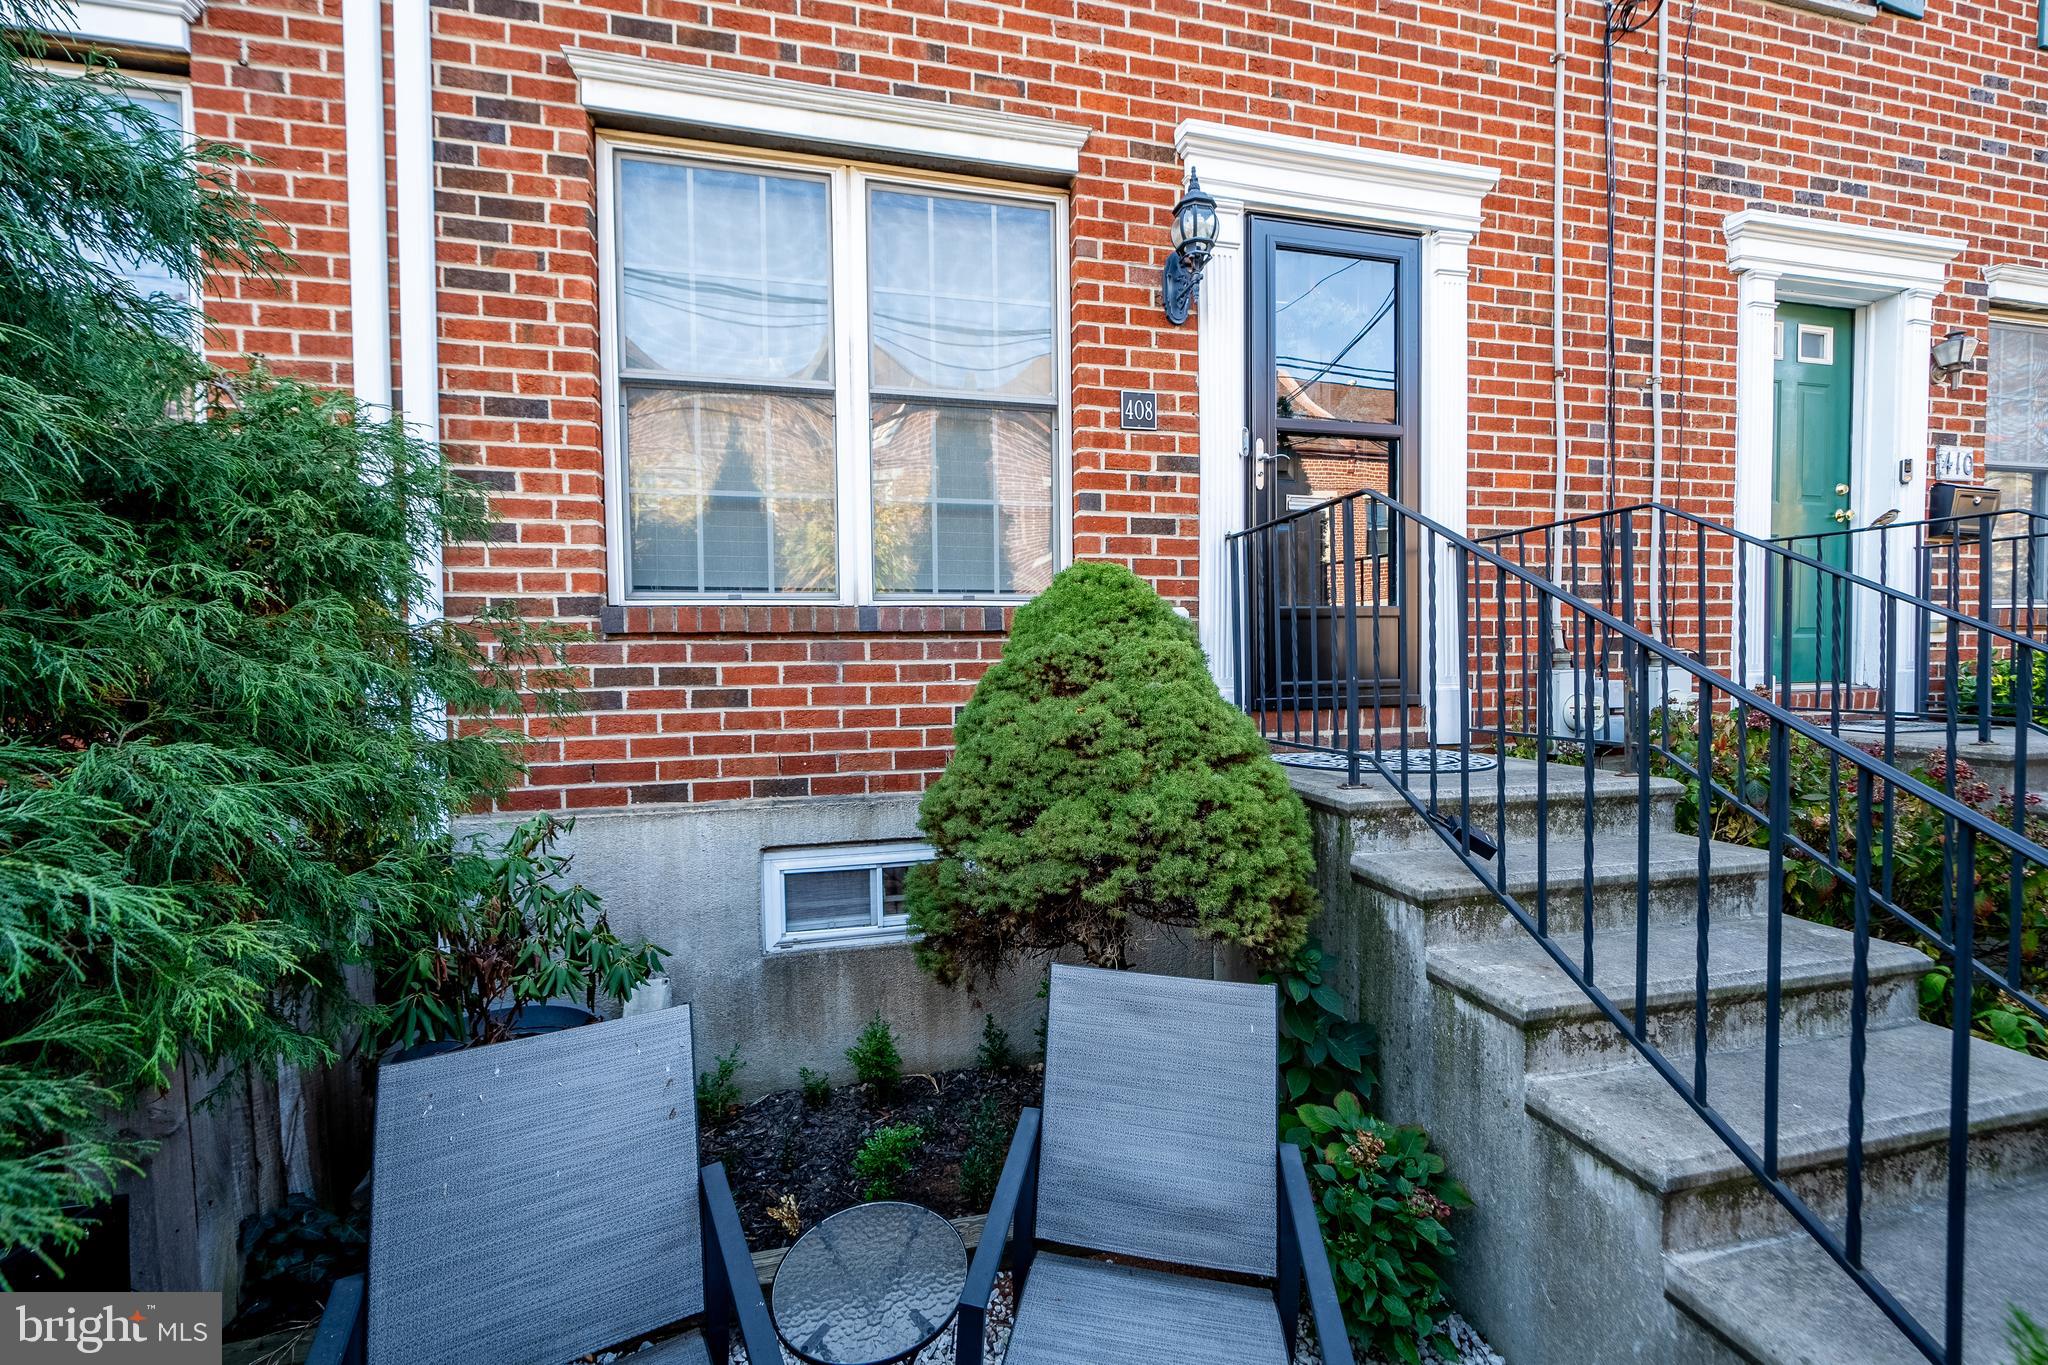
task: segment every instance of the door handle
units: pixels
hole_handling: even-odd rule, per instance
[[[1832,513],[1832,519],[1838,523],[1847,524],[1853,520],[1853,514],[1850,509],[1839,509]]]
[[[1850,485],[1846,483],[1838,483],[1834,490],[1837,495],[1847,497],[1851,491]]]
[[[1251,454],[1254,465],[1254,487],[1263,490],[1266,484],[1266,470],[1268,465],[1283,459],[1284,455],[1276,453],[1270,454],[1266,451],[1264,440],[1260,437],[1253,440]]]

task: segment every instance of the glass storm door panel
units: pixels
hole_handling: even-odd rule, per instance
[[[1786,303],[1777,308],[1772,536],[1815,538],[1793,540],[1791,548],[1841,571],[1849,568],[1849,537],[1827,534],[1849,526],[1854,357],[1854,313],[1846,309]],[[1795,683],[1847,681],[1842,669],[1849,652],[1849,604],[1832,575],[1793,565],[1789,583],[1772,583],[1771,617],[1778,623],[1768,663],[1771,676]]]
[[[1255,613],[1263,624],[1256,632],[1256,681],[1263,699],[1278,704],[1335,705],[1355,675],[1363,705],[1393,704],[1403,690],[1412,695],[1413,622],[1403,618],[1410,557],[1395,541],[1384,508],[1368,500],[1332,502],[1366,488],[1409,506],[1415,503],[1416,469],[1419,239],[1254,217],[1249,228],[1248,524],[1257,525],[1300,512],[1264,543],[1263,563],[1250,566]],[[1344,522],[1347,505],[1351,521],[1348,553]]]

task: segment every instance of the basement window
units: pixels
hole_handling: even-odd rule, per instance
[[[909,868],[936,856],[929,845],[919,842],[903,842],[769,850],[763,854],[763,899],[765,942],[770,952],[816,947],[907,941],[909,932],[905,903],[905,885]]]

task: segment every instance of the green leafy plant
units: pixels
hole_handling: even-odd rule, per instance
[[[394,952],[389,975],[397,996],[390,1010],[386,1041],[401,1047],[449,1038],[473,1047],[501,1041],[516,1032],[523,1007],[557,998],[580,998],[594,1011],[600,993],[622,1000],[658,972],[667,951],[646,942],[621,940],[611,929],[597,895],[578,883],[565,884],[572,858],[552,851],[555,843],[574,823],[544,814],[520,824],[495,851],[474,844],[451,862],[452,893],[436,909],[421,940]]]
[[[832,1092],[832,1085],[828,1075],[807,1067],[799,1067],[800,1090],[804,1104],[811,1108],[823,1108],[829,1103]]]
[[[57,80],[37,66],[53,11],[31,0],[0,0],[0,631],[0,1168],[0,1248],[61,1258],[144,1146],[120,1140],[108,1122],[191,1059],[203,1068],[329,1064],[370,1020],[345,973],[383,945],[428,940],[451,887],[448,821],[503,793],[518,774],[520,733],[481,718],[546,716],[573,699],[556,667],[563,637],[501,608],[459,623],[420,610],[438,596],[419,569],[443,543],[483,541],[491,532],[486,496],[381,413],[249,362],[215,367],[192,345],[197,319],[176,297],[138,291],[115,262],[148,263],[197,291],[216,277],[255,297],[280,261],[263,222],[234,188],[236,153],[160,126],[104,61]]]
[[[736,1047],[718,1059],[710,1071],[700,1073],[696,1081],[695,1094],[700,1123],[707,1125],[725,1121],[741,1109],[741,1093],[736,1079],[745,1066]]]
[[[1853,767],[1833,762],[1824,748],[1794,734],[1787,742],[1789,795],[1784,888],[1786,910],[1802,918],[1843,928],[1854,921],[1854,879],[1830,867],[1854,868],[1857,794]],[[2018,929],[2021,987],[2038,996],[2048,985],[2048,951],[2044,951],[2044,929],[2048,929],[2048,868],[2027,864],[2016,878],[2011,852],[1990,839],[1976,841],[1970,904],[1979,948],[2007,945]],[[1898,789],[1891,796],[1891,838],[1871,848],[1872,886],[1889,889],[1889,900],[1930,924],[1941,923],[1952,892],[1943,882],[1954,875],[1951,820],[1926,802]],[[1755,811],[1769,811],[1769,729],[1725,712],[1710,725],[1704,752],[1718,790],[1709,808],[1714,838],[1759,847],[1769,846],[1769,826],[1726,794],[1734,791]],[[1940,755],[1911,774],[1930,788],[1947,791],[1997,825],[2022,828],[2036,842],[2048,841],[2048,816],[2031,795],[2023,818],[2016,819],[2012,793],[1995,790],[1961,759],[1950,772],[1945,756]],[[1686,783],[1677,807],[1680,831],[1697,832],[1701,816],[1701,734],[1690,710],[1660,713],[1652,728],[1660,738],[1668,732],[1671,758],[1660,758],[1655,771]],[[2047,1055],[2042,1020],[1980,982],[1972,993],[1973,1032],[2009,1047]],[[1945,969],[1931,973],[1922,986],[1922,1017],[1945,1025],[1950,1021],[1948,976]],[[1870,928],[1877,937],[1931,949],[1905,921],[1874,905]],[[1886,789],[1878,783],[1872,797],[1882,803]]]
[[[1014,1069],[1016,1062],[1007,1031],[999,1024],[993,1013],[984,1015],[982,1038],[977,1050],[976,1065],[982,1070],[995,1073],[1003,1073]]]
[[[853,1067],[858,1080],[885,1094],[893,1090],[902,1075],[902,1061],[895,1037],[887,1020],[877,1011],[844,1054]]]
[[[1376,1048],[1371,1027],[1352,1018],[1337,990],[1324,980],[1326,955],[1312,939],[1287,963],[1260,979],[1278,986],[1281,1000],[1279,1047],[1283,1112],[1308,1101],[1328,1104],[1347,1091],[1368,1102],[1377,1083],[1369,1062]]]
[[[1990,671],[1992,712],[1995,716],[2011,718],[2017,715],[2019,695],[2019,662],[2015,657],[1994,658]],[[1980,671],[1974,660],[1960,662],[1957,673],[1957,711],[1964,717],[1974,716],[1978,711]],[[2029,707],[2030,718],[2036,721],[2048,720],[2048,655],[2035,651],[2032,660],[2033,687]]]
[[[2009,1304],[2009,1316],[2007,1325],[2008,1339],[2014,1353],[2013,1365],[2048,1365],[2048,1334],[2023,1310]]]
[[[871,1132],[856,1153],[852,1167],[854,1176],[863,1182],[862,1198],[867,1201],[886,1200],[895,1197],[899,1183],[912,1169],[925,1141],[925,1130],[913,1122],[881,1126]]]
[[[985,1208],[992,1198],[1006,1159],[1011,1136],[1011,1125],[1004,1122],[1003,1106],[997,1096],[989,1095],[978,1101],[969,1118],[969,1140],[960,1164],[960,1187],[963,1200],[972,1208]]]
[[[1328,1105],[1311,1104],[1298,1107],[1286,1138],[1302,1147],[1337,1290],[1351,1338],[1360,1351],[1420,1365],[1422,1343],[1449,1360],[1458,1354],[1444,1327],[1448,1306],[1443,1286],[1443,1272],[1454,1251],[1448,1224],[1454,1211],[1471,1205],[1462,1187],[1446,1175],[1443,1159],[1428,1150],[1427,1137],[1417,1128],[1396,1128],[1368,1115],[1358,1097],[1345,1092]]]
[[[235,1327],[238,1335],[259,1335],[284,1324],[318,1319],[333,1280],[365,1269],[367,1258],[367,1236],[359,1221],[338,1216],[303,1193],[293,1193],[278,1208],[244,1221],[240,1239],[244,1262]]]
[[[1143,923],[1185,926],[1272,963],[1298,949],[1316,907],[1307,815],[1249,718],[1221,698],[1192,627],[1128,568],[1088,561],[1063,570],[1037,599],[1017,611],[1011,638],[958,717],[953,758],[921,803],[920,824],[939,856],[912,869],[907,882],[908,917],[919,932],[918,961],[942,981],[973,984],[1024,958],[1076,947],[1095,966],[1125,966],[1132,932]]]
[[[2048,1025],[1992,987],[1979,985],[1972,991],[1972,1034],[2011,1049],[2048,1059]],[[1921,978],[1919,992],[1922,1017],[1946,1024],[1953,1018],[1954,985],[1952,968],[1939,965]]]

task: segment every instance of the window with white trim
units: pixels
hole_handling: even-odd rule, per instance
[[[607,145],[607,368],[612,391],[613,570],[620,600],[975,601],[1030,597],[1048,583],[1062,552],[1066,362],[1062,197],[1046,192],[907,175],[851,163],[737,159],[624,143]]]
[[[161,77],[146,77],[124,72],[119,96],[149,116],[168,132],[188,140],[191,135],[187,86]],[[111,257],[87,247],[87,255],[127,279],[144,298],[160,296],[184,305],[193,302],[189,282],[153,261]],[[53,76],[64,79],[75,78],[82,74],[78,68],[52,64],[41,68]],[[130,131],[125,124],[119,129],[124,135]]]
[[[2048,321],[1993,317],[1989,330],[1985,460],[1987,481],[2001,488],[2001,506],[2008,511],[2041,514],[2037,517],[2011,516],[1998,519],[1993,550],[1994,593],[2000,602],[2048,601],[2048,520]]]
[[[907,841],[880,844],[770,850],[763,854],[762,888],[766,945],[773,951],[815,946],[906,940],[909,934],[904,898],[907,870],[936,856],[929,844]]]

